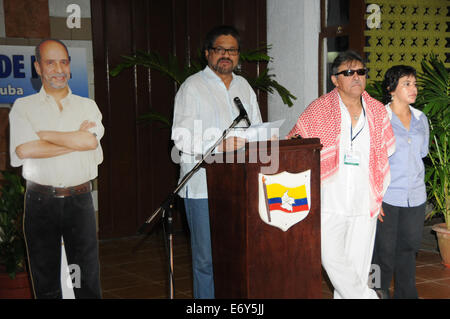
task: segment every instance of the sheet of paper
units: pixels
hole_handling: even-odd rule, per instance
[[[248,140],[248,142],[263,141],[269,140],[275,138],[279,138],[279,130],[281,126],[285,120],[283,119],[278,121],[270,122],[266,122],[258,124],[254,124],[247,128],[235,128],[229,132],[228,137],[234,136],[244,138]]]

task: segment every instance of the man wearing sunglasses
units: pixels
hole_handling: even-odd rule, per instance
[[[376,293],[368,284],[377,220],[383,196],[390,181],[390,174],[388,158],[395,150],[395,141],[393,131],[386,111],[382,103],[374,99],[365,91],[367,70],[362,59],[356,52],[346,51],[338,55],[331,67],[331,79],[335,87],[331,92],[320,97],[311,103],[300,116],[296,124],[287,136],[289,138],[299,135],[305,138],[319,137],[323,146],[321,153],[321,243],[322,263],[334,288],[334,298],[340,299],[345,298],[378,298]]]

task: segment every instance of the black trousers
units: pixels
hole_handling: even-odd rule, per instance
[[[394,298],[403,299],[414,299],[418,298],[415,275],[416,275],[416,254],[420,247],[423,235],[423,231],[425,212],[425,203],[416,207],[401,207],[393,206],[383,202],[382,205],[385,216],[383,218],[384,222],[378,221],[373,258],[373,264],[380,265],[381,275],[381,289],[388,292],[393,277],[394,279]]]
[[[28,189],[25,197],[24,228],[28,257],[34,293],[36,298],[62,298],[61,279],[61,237],[63,237],[67,260],[69,267],[74,264],[74,271],[73,276],[80,276],[75,281],[74,294],[76,298],[101,298],[101,292],[99,274],[98,245],[96,231],[95,212],[91,193],[88,193],[60,198],[36,192]]]

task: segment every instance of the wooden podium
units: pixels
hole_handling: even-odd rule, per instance
[[[280,140],[278,145],[251,143],[245,145],[247,149],[231,153],[234,157],[234,163],[230,163],[229,154],[226,163],[211,163],[206,165],[208,190],[215,291],[215,298],[321,298],[320,202],[320,151],[322,147],[319,139]],[[273,174],[282,172],[297,173],[311,169],[310,211],[306,218],[285,231],[264,222],[259,215],[258,204],[259,197],[258,176],[262,168],[270,165],[255,154],[272,154],[272,160],[278,160],[279,166]],[[245,156],[245,162],[241,161]]]

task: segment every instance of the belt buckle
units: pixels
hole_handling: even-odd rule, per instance
[[[52,190],[53,192],[53,196],[56,198],[63,198],[66,196],[62,195],[57,195],[57,192],[55,187],[54,186]]]

